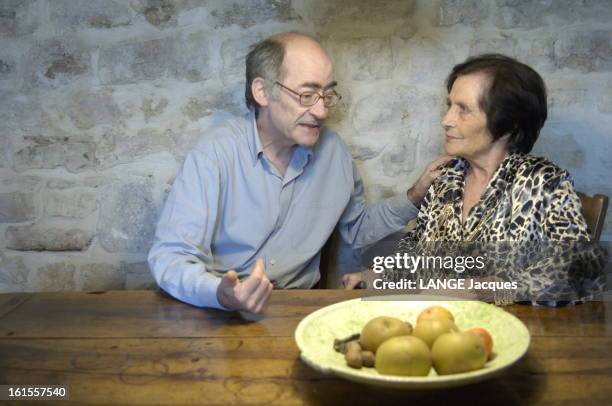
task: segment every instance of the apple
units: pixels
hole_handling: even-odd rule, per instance
[[[471,371],[479,369],[485,365],[487,356],[483,340],[478,336],[474,334],[463,332],[451,332],[440,335],[434,343],[431,351],[434,368],[439,375],[444,375]]]
[[[422,320],[434,318],[445,318],[454,321],[454,317],[450,311],[444,307],[436,305],[425,308],[418,316],[417,319],[417,323]]]
[[[487,359],[490,359],[492,355],[493,344],[493,340],[491,335],[486,329],[479,327],[473,327],[464,331],[468,333],[474,334],[482,338],[487,356]]]
[[[431,348],[438,337],[442,334],[454,331],[458,331],[458,329],[452,320],[445,318],[429,318],[420,320],[416,325],[413,332],[413,335],[421,339]]]
[[[425,376],[429,373],[432,363],[431,355],[429,349],[425,343],[417,337],[411,336],[399,336],[388,339],[380,345],[377,352],[375,362],[375,367],[378,372],[382,374],[409,376]]]
[[[375,353],[381,344],[388,339],[398,336],[409,336],[412,332],[412,325],[394,317],[383,316],[372,319],[363,327],[360,338],[360,344],[363,350],[370,351]]]

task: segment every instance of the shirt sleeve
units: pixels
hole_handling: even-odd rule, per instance
[[[148,255],[148,263],[155,280],[162,289],[177,299],[195,306],[224,309],[217,299],[216,293],[221,279],[206,269],[212,264],[213,258],[211,250],[212,237],[218,214],[220,186],[220,178],[218,166],[209,158],[199,151],[191,151],[187,156],[182,168],[174,182],[172,189],[167,199],[157,226],[154,243]]]
[[[379,202],[369,207],[366,204],[363,183],[355,164],[351,160],[353,176],[353,190],[348,204],[339,221],[339,230],[343,239],[354,248],[362,248],[379,241],[388,235],[402,229],[411,220],[416,217],[419,211],[410,201],[405,192]]]

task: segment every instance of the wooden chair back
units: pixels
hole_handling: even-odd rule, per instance
[[[589,229],[591,233],[591,237],[594,241],[598,241],[601,235],[605,220],[608,206],[609,199],[608,196],[601,194],[597,194],[591,197],[581,192],[577,192],[582,204],[582,211]]]

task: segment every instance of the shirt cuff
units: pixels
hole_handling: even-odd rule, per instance
[[[392,197],[387,200],[388,206],[390,211],[396,216],[401,219],[405,223],[407,223],[418,216],[419,210],[408,198],[405,191]]]

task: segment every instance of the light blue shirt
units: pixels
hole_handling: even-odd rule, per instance
[[[169,194],[156,229],[155,240],[148,257],[150,268],[159,286],[174,297],[196,306],[223,308],[218,302],[216,293],[222,274],[233,269],[243,278],[249,275],[257,258],[264,258],[265,272],[276,288],[312,288],[319,279],[320,250],[337,225],[343,239],[355,248],[367,246],[404,227],[419,212],[403,193],[367,208],[361,178],[344,143],[335,132],[323,128],[318,143],[312,148],[296,146],[285,175],[281,176],[264,154],[257,130],[254,114],[250,113],[245,117],[232,117],[203,136],[188,154]]]

